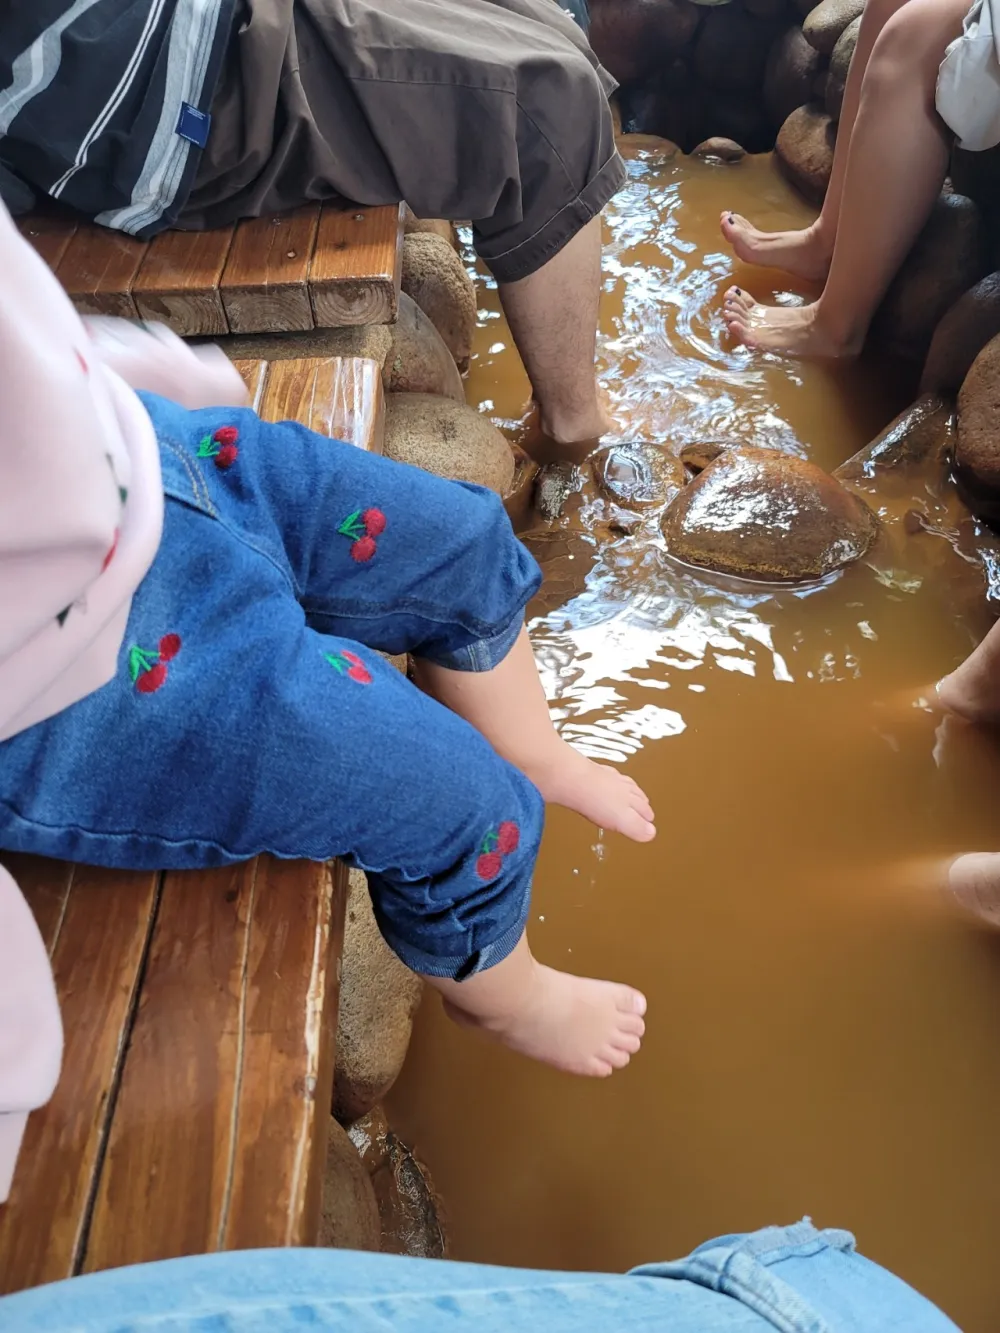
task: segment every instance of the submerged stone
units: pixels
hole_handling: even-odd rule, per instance
[[[655,507],[666,504],[684,484],[683,467],[677,458],[665,447],[647,443],[629,443],[607,447],[598,451],[591,460],[596,483],[607,496],[629,508],[642,509]]]
[[[849,484],[872,480],[881,469],[917,464],[937,453],[943,461],[951,440],[952,408],[936,395],[924,395],[885,428],[872,442],[834,470],[834,478]]]
[[[742,448],[725,451],[680,493],[665,512],[662,529],[670,553],[686,563],[733,576],[765,581],[800,581],[820,578],[864,555],[876,537],[879,522],[870,508],[835,479],[812,463],[771,450]]]

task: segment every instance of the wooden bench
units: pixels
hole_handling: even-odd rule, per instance
[[[244,221],[235,226],[208,232],[166,232],[145,243],[98,226],[51,214],[22,219],[20,229],[51,267],[81,313],[159,320],[183,336],[288,332],[394,322],[398,308],[403,232],[403,209],[396,206],[366,209],[311,205],[285,215]]]
[[[35,914],[52,960],[66,1036],[62,1075],[52,1102],[30,1118],[9,1201],[0,1208],[0,1293],[118,1265],[223,1249],[316,1244],[319,1235],[321,1191],[331,1104],[346,883],[346,867],[260,857],[235,867],[199,872],[112,872],[25,857],[4,856]],[[382,394],[380,367],[373,361],[329,359],[239,364],[264,418],[292,418],[373,451],[381,450]]]

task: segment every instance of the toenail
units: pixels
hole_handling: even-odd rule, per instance
[[[734,226],[735,220],[734,215],[730,214],[727,219],[729,224]]]
[[[734,291],[736,295],[742,295],[741,289],[738,287],[734,287]]]

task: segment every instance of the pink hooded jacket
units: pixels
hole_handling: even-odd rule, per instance
[[[152,562],[160,540],[163,506],[158,450],[152,424],[133,388],[158,393],[191,408],[243,404],[247,396],[237,371],[217,348],[192,350],[166,329],[105,319],[82,321],[42,260],[21,236],[0,204],[0,742],[50,716],[108,682],[115,671],[133,594]],[[47,1101],[58,1077],[63,1037],[48,959],[31,913],[8,873],[0,865],[0,1203],[6,1199],[29,1111]]]

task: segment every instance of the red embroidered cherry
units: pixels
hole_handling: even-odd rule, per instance
[[[350,664],[347,674],[353,680],[366,685],[372,683],[372,676],[362,660],[355,653],[345,650],[342,654],[343,658]]]
[[[516,850],[519,844],[520,834],[518,825],[511,821],[505,821],[499,825],[497,840],[497,850],[503,855],[509,855]]]
[[[476,873],[482,880],[492,880],[500,873],[502,866],[502,858],[499,852],[485,853],[479,856],[476,863]]]
[[[227,443],[222,445],[218,452],[214,457],[214,461],[217,468],[221,470],[225,470],[232,466],[238,456],[238,449],[233,443]]]
[[[140,692],[148,694],[157,691],[164,683],[167,677],[167,667],[161,663],[155,665],[147,671],[141,674],[136,681],[136,687]]]
[[[377,549],[375,540],[370,536],[366,535],[354,542],[349,550],[354,561],[361,563],[369,561],[375,554]]]
[[[386,525],[386,518],[383,512],[376,508],[370,508],[361,515],[368,537],[376,538],[384,532]]]
[[[234,445],[239,437],[239,432],[237,428],[232,426],[224,426],[215,431],[213,437],[214,441],[224,447]]]
[[[177,655],[180,650],[182,642],[180,636],[175,633],[169,633],[161,638],[158,645],[158,650],[161,662],[169,662]]]

